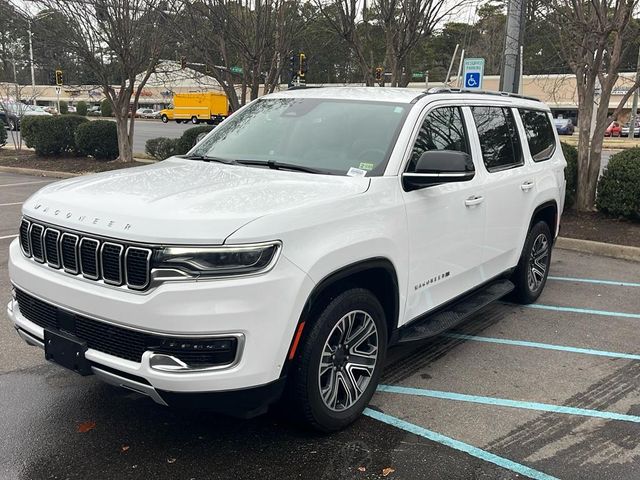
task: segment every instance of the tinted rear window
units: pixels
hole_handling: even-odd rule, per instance
[[[527,140],[532,157],[535,162],[543,161],[549,159],[554,154],[556,144],[554,132],[547,113],[542,111],[519,109],[520,114],[526,134]]]

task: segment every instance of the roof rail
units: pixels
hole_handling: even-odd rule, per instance
[[[317,88],[321,88],[324,86],[322,85],[294,85],[296,86],[291,86],[287,88],[287,91],[298,90],[308,89]]]
[[[475,90],[459,88],[442,87],[435,87],[424,92],[428,94],[449,93],[464,93],[479,94],[523,99],[541,102],[538,98],[527,96],[517,94],[508,92],[500,91]]]

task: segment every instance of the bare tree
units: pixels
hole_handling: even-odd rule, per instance
[[[207,65],[208,71],[220,84],[227,96],[233,110],[247,102],[247,94],[251,100],[258,97],[262,84],[265,93],[272,93],[280,82],[280,77],[291,51],[293,41],[301,20],[298,9],[300,0],[200,0],[193,2],[182,0],[174,0],[173,7],[176,13],[176,24],[182,36],[187,39],[187,44]]]
[[[0,111],[6,112],[5,113],[13,146],[16,151],[21,151],[23,144],[22,137],[18,129],[24,117],[38,113],[31,104],[43,92],[36,90],[35,92],[30,85],[28,87],[14,83],[0,83]],[[4,125],[0,125],[0,128],[4,128]]]
[[[157,0],[36,0],[40,6],[57,12],[65,20],[48,32],[51,45],[75,56],[95,78],[112,107],[117,126],[119,150],[119,160],[125,162],[134,160],[132,149],[134,129],[134,117],[129,111],[137,109],[140,94],[158,62],[164,38],[167,33],[165,13],[161,9],[164,3]]]
[[[618,79],[621,62],[627,48],[633,43],[629,41],[636,34],[631,24],[632,15],[638,4],[638,0],[552,0],[548,18],[560,38],[561,51],[576,79],[578,99],[578,175],[576,208],[580,211],[593,211],[595,207],[596,190],[600,169],[604,133],[611,120],[616,118],[629,98],[640,85],[635,83],[622,98],[612,114],[608,114],[611,93]],[[599,92],[599,104],[594,109],[594,98],[598,97]]]

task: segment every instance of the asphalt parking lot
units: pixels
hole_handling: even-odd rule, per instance
[[[170,410],[134,393],[110,387],[90,377],[81,377],[45,362],[42,350],[22,344],[3,311],[11,294],[6,265],[9,245],[16,233],[22,201],[51,179],[0,173],[0,404],[3,408],[0,417],[0,478],[7,479],[276,479],[370,479],[469,479],[552,478],[575,479],[640,479],[640,264],[555,249],[549,283],[537,304],[525,307],[502,302],[489,307],[455,330],[426,342],[393,349],[380,387],[364,417],[345,431],[329,436],[315,434],[291,424],[283,413],[270,413],[254,420],[238,420],[201,412]]]

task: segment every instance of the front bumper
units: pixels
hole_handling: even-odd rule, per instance
[[[278,383],[295,328],[313,283],[308,276],[282,255],[274,269],[263,275],[233,279],[166,283],[148,292],[140,293],[71,276],[25,258],[21,252],[18,242],[14,240],[10,247],[9,271],[12,282],[18,288],[43,301],[68,311],[121,327],[157,334],[195,337],[217,335],[241,335],[245,344],[236,363],[228,367],[210,371],[161,371],[151,365],[152,352],[145,352],[139,363],[89,348],[85,355],[95,368],[106,373],[93,371],[106,380],[151,396],[154,400],[169,398],[176,404],[176,394],[222,393],[229,398],[229,392],[265,387],[270,393],[274,382]],[[8,307],[8,316],[28,343],[36,344],[44,339],[44,329],[21,315],[17,302],[12,300]]]

